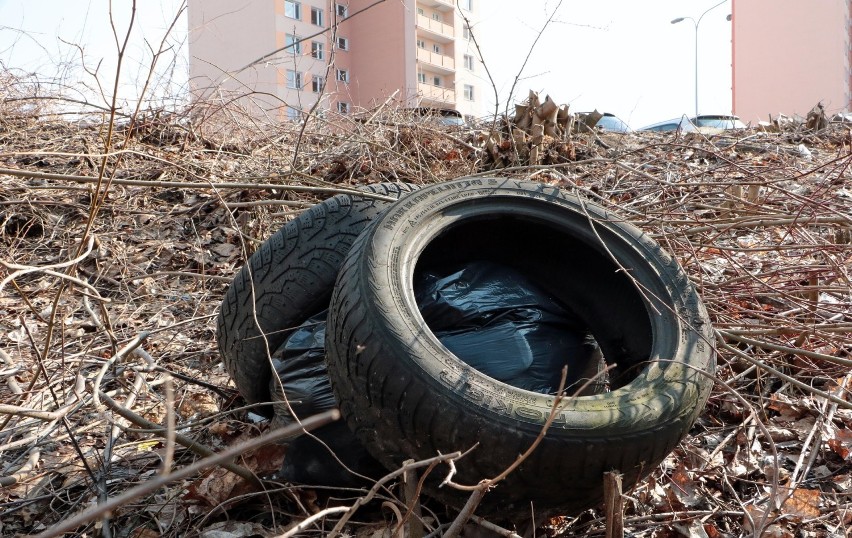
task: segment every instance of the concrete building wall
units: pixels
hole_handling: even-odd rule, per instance
[[[733,112],[746,122],[765,120],[780,113],[804,115],[821,100],[830,113],[850,110],[850,28],[848,0],[732,0],[733,94]]]
[[[465,35],[455,0],[395,0],[376,4],[371,0],[189,0],[190,50],[190,71],[195,95],[203,97],[223,93],[252,94],[243,101],[263,104],[256,109],[273,111],[282,119],[297,119],[321,99],[320,110],[352,112],[358,107],[368,109],[383,103],[392,96],[397,104],[408,107],[421,106],[456,109],[468,115],[482,115],[482,82],[474,72],[482,64]],[[461,0],[465,16],[475,21],[479,0]],[[238,73],[238,69],[262,56],[263,61]],[[322,57],[316,58],[314,46],[322,48]],[[465,54],[476,59],[465,64]],[[329,30],[339,21],[335,33]],[[324,86],[314,83],[324,79]],[[315,11],[323,14],[319,21]]]
[[[273,114],[278,105],[276,97],[279,83],[277,69],[273,66],[262,64],[238,71],[250,62],[275,49],[275,5],[271,2],[260,2],[249,0],[203,0],[203,10],[200,2],[189,2],[188,11],[190,66],[190,86],[195,95],[229,101],[239,96],[245,96],[239,101],[256,113],[264,114],[270,110]]]
[[[333,25],[332,3],[325,0],[303,0],[290,5],[283,0],[274,0],[276,11],[276,45],[272,50],[279,50],[268,62],[278,70],[278,83],[277,94],[283,106],[282,115],[287,118],[296,119],[310,110],[321,96],[325,101],[324,108],[337,96],[334,69],[326,76],[328,60],[333,51],[327,32],[314,36]],[[313,48],[315,42],[320,48],[315,52]],[[294,13],[293,6],[297,3],[298,8]]]
[[[393,96],[393,101],[409,105],[413,95],[411,91],[415,80],[413,51],[414,45],[414,34],[413,11],[403,2],[393,1],[379,4],[341,24],[341,33],[351,34],[352,48],[350,52],[353,78],[350,84],[353,101],[365,108],[371,108],[381,104]],[[352,14],[368,7],[375,0],[349,0]]]
[[[473,0],[469,2],[460,2],[462,10],[455,10],[455,25],[457,38],[455,44],[456,84],[456,107],[462,114],[477,117],[482,116],[484,112],[485,91],[490,91],[490,84],[487,80],[479,53],[470,37],[470,33],[465,30],[465,18],[470,21],[478,21],[479,4],[488,0]],[[466,87],[471,91],[469,96]]]

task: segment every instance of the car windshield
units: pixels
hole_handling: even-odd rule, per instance
[[[737,129],[746,127],[740,120],[735,117],[729,116],[700,116],[692,120],[692,123],[698,127],[705,127],[723,129]]]
[[[615,116],[609,115],[605,115],[597,122],[596,126],[608,131],[617,132],[630,132],[630,127],[622,120]]]
[[[643,130],[660,132],[665,131],[672,131],[678,129],[680,123],[666,123],[664,124],[656,125],[649,127],[643,129]]]
[[[452,125],[461,126],[465,125],[465,121],[462,117],[447,115],[445,116],[440,116],[438,120],[442,125]]]

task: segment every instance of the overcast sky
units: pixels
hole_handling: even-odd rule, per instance
[[[635,127],[694,112],[695,29],[690,19],[673,25],[669,21],[680,16],[697,18],[720,0],[657,0],[648,3],[635,0],[564,0],[535,47],[515,90],[515,98],[524,98],[530,89],[548,93],[559,103],[569,103],[574,111],[597,109],[617,114]],[[0,0],[0,58],[3,68],[53,73],[79,64],[80,52],[74,45],[82,45],[90,69],[98,68],[102,81],[115,70],[116,47],[108,16],[108,0]],[[481,23],[473,30],[480,39],[486,61],[503,103],[536,37],[559,3],[551,0],[473,0],[480,2]],[[706,14],[699,25],[699,108],[701,113],[731,113],[731,23],[726,20],[731,8],[728,0]],[[157,49],[182,0],[139,0],[135,24],[124,69],[122,95],[130,101],[148,71],[151,55],[149,46]],[[186,85],[186,20],[184,16],[167,42],[173,49],[160,60],[163,66],[175,64],[170,76],[176,88]],[[130,0],[115,0],[113,8],[116,27],[122,39],[128,25]]]

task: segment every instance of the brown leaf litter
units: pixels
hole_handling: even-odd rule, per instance
[[[258,434],[266,425],[254,424],[222,368],[216,349],[213,319],[229,280],[262,240],[303,209],[338,190],[378,181],[434,182],[470,174],[495,174],[546,182],[599,203],[649,233],[677,257],[701,293],[719,333],[719,381],[708,406],[691,433],[653,474],[626,494],[625,526],[635,536],[731,537],[760,525],[766,536],[842,537],[850,535],[852,466],[852,384],[848,373],[852,364],[852,243],[850,125],[835,122],[815,131],[794,123],[771,132],[755,129],[717,134],[641,133],[618,135],[593,132],[513,133],[505,123],[468,128],[426,126],[400,114],[365,123],[345,117],[313,120],[304,131],[296,124],[265,125],[235,114],[230,123],[202,116],[157,113],[140,117],[132,130],[124,119],[105,154],[103,122],[75,121],[5,102],[0,110],[0,257],[5,265],[0,303],[0,404],[59,414],[45,419],[14,413],[0,415],[0,509],[3,535],[35,533],[159,473],[168,446],[163,436],[124,419],[93,398],[100,391],[148,421],[163,425],[168,407],[174,409],[177,431],[214,450]],[[245,488],[234,474],[217,468],[191,481],[177,483],[76,531],[81,536],[106,523],[123,536],[273,535],[327,505],[304,502],[306,493],[286,483],[267,493]],[[554,518],[546,531],[551,535],[601,535],[604,519],[594,510],[575,518]],[[240,466],[269,477],[285,454],[274,451],[246,456]],[[174,466],[184,466],[199,456],[177,445]],[[142,347],[122,355],[121,348],[145,331]],[[331,517],[314,523],[317,535],[330,529]],[[362,532],[373,533],[379,518],[363,522]],[[174,387],[174,401],[167,400],[166,377]],[[103,181],[96,180],[101,163],[106,165]]]

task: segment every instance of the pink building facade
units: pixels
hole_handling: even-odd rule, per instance
[[[237,100],[254,114],[277,120],[297,120],[314,107],[346,114],[388,102],[406,107],[454,108],[466,115],[481,116],[483,98],[479,59],[465,22],[477,20],[477,0],[462,0],[457,10],[455,0],[394,0],[376,4],[373,0],[188,0],[190,85],[194,96],[224,101]]]
[[[850,14],[852,7],[850,0],[732,0],[732,93],[733,113],[746,122],[755,122],[780,114],[805,116],[814,105],[821,101],[829,114],[849,111],[852,97],[852,72],[849,67],[852,50]]]

